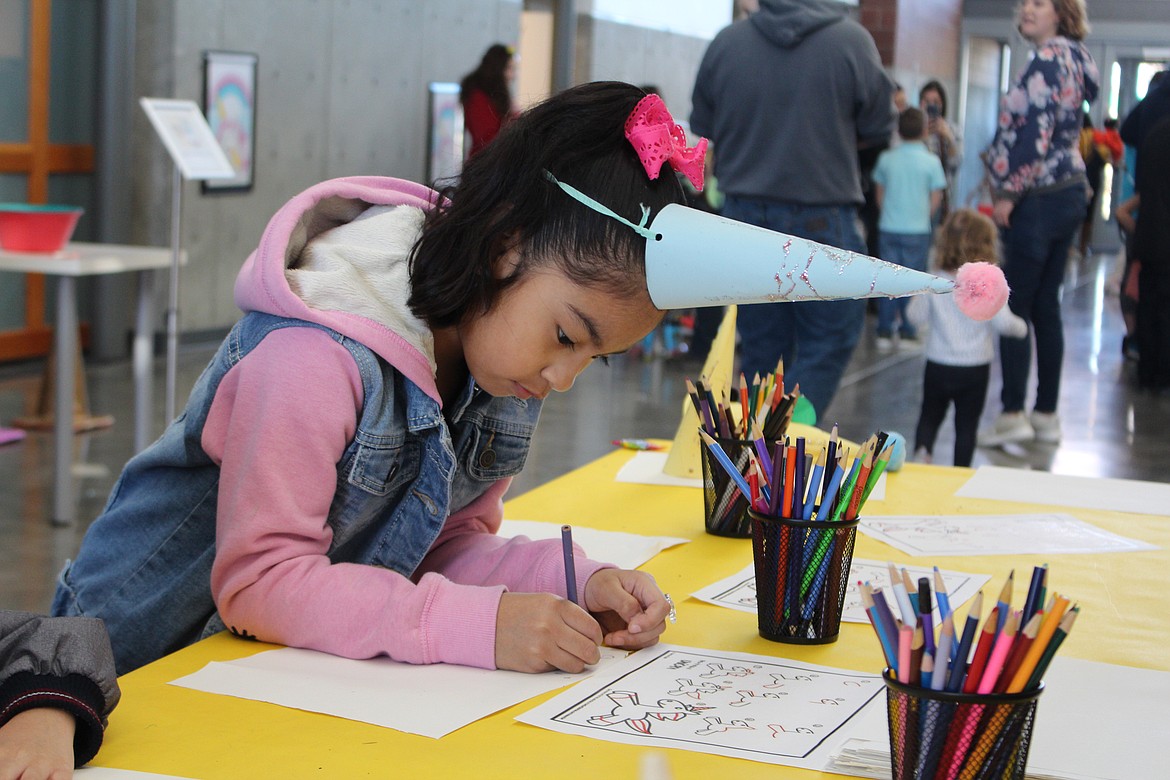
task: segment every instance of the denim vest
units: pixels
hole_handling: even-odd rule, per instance
[[[491,397],[469,381],[447,424],[438,403],[365,346],[321,325],[251,312],[234,327],[193,388],[187,406],[156,442],[127,463],[103,511],[88,530],[78,556],[60,573],[52,614],[87,615],[104,619],[111,638],[119,673],[124,673],[222,628],[209,587],[214,552],[219,468],[202,450],[201,434],[221,379],[271,332],[284,327],[315,327],[349,349],[358,367],[363,385],[363,402],[356,433],[338,463],[335,493],[327,519],[333,535],[329,559],[381,566],[410,577],[432,545],[448,516],[481,496],[494,481],[517,474],[524,464],[540,409],[540,401]]]

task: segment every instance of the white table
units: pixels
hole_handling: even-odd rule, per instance
[[[54,470],[53,523],[69,524],[75,520],[76,510],[73,491],[72,465],[73,409],[75,388],[73,362],[77,344],[78,320],[76,293],[76,277],[136,272],[140,275],[135,332],[133,344],[133,368],[135,388],[135,451],[141,451],[149,442],[150,433],[152,346],[154,329],[152,319],[156,289],[154,271],[170,267],[173,257],[171,249],[150,247],[71,242],[61,251],[51,254],[0,251],[0,271],[38,273],[57,277],[57,307],[55,333]]]

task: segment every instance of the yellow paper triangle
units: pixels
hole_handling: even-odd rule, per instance
[[[664,474],[682,478],[702,478],[698,416],[690,399],[684,395],[682,406],[682,417],[663,469]],[[736,341],[736,306],[727,306],[724,317],[714,338],[700,377],[707,383],[717,400],[731,387]]]

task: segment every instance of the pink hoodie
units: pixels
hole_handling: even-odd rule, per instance
[[[478,499],[451,516],[411,580],[386,568],[332,561],[326,556],[333,536],[327,520],[337,476],[337,464],[355,433],[363,400],[360,375],[349,351],[316,328],[285,328],[271,333],[223,378],[203,430],[202,447],[220,466],[216,551],[210,583],[220,615],[229,628],[265,640],[359,659],[383,655],[411,663],[447,662],[495,669],[495,620],[503,591],[566,593],[559,543],[495,537],[503,515],[502,498],[511,479],[500,480]],[[431,207],[437,194],[417,184],[384,177],[354,177],[324,182],[301,193],[277,212],[239,274],[235,296],[240,308],[321,323],[368,346],[434,399],[439,400],[429,356],[384,323],[343,311],[312,308],[294,293],[284,273],[311,239],[350,221],[370,206]],[[578,557],[576,568],[578,592],[603,564]],[[388,267],[403,268],[409,243],[385,259]]]

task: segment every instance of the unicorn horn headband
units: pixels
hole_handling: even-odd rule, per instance
[[[972,319],[988,320],[1005,304],[1009,292],[999,268],[985,263],[965,263],[954,281],[887,262],[874,257],[747,224],[677,204],[666,205],[650,222],[648,207],[643,206],[640,222],[634,223],[547,172],[546,176],[567,194],[592,209],[626,225],[647,239],[645,266],[648,290],[655,306],[662,310],[734,304],[908,296],[925,293],[955,293],[960,308]],[[706,138],[693,147],[685,147],[685,132],[673,121],[658,95],[648,95],[639,102],[626,123],[626,135],[636,149],[651,180],[657,178],[664,163],[669,162],[701,190]]]

